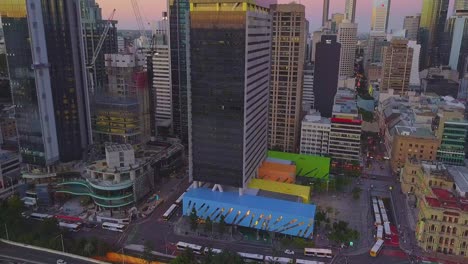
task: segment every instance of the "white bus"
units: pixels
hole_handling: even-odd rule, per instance
[[[380,214],[376,214],[375,217],[375,225],[377,226],[382,225],[382,223],[381,219]]]
[[[377,227],[377,232],[376,236],[377,240],[379,239],[383,239],[383,227],[384,226],[380,225],[378,226]]]
[[[384,227],[385,239],[391,239],[391,235],[392,233],[391,231],[389,222],[384,222],[384,226],[382,227]]]
[[[375,257],[378,255],[383,246],[384,242],[383,240],[379,239],[378,239],[371,249],[370,252],[370,256]]]
[[[199,245],[182,242],[179,241],[176,245],[177,249],[181,251],[188,249],[192,250],[193,253],[200,255],[202,253],[201,248],[202,250],[202,246],[199,246]]]
[[[377,199],[374,195],[372,198],[372,202],[373,204],[377,204]]]
[[[238,252],[238,253],[242,258],[246,260],[263,261],[264,257],[263,255],[257,254],[246,253],[242,252]]]
[[[328,249],[312,248],[305,248],[304,251],[304,255],[308,256],[323,257],[332,258],[332,250]]]
[[[213,248],[206,247],[204,250],[204,254],[206,255],[207,254],[211,251],[214,254],[218,254],[222,252],[222,250],[221,249]]]
[[[284,257],[277,257],[269,256],[265,256],[265,259],[264,259],[266,263],[284,264],[288,264],[293,263],[293,259]]]
[[[111,223],[109,222],[105,222],[103,223],[102,224],[102,229],[111,230],[109,231],[124,232],[126,227],[126,226],[122,224]]]
[[[296,264],[326,264],[323,262],[316,261],[306,260],[300,259],[296,259]]]
[[[180,205],[182,203],[183,199],[184,196],[186,192],[182,193],[182,194],[175,202],[175,204]]]
[[[79,231],[80,227],[81,229],[81,224],[79,223],[73,223],[59,222],[59,227],[75,232]]]
[[[382,220],[383,223],[388,222],[389,222],[388,217],[385,211],[386,210],[382,210],[381,214]]]
[[[378,201],[379,206],[381,210],[385,210],[385,206],[382,199],[379,198]]]
[[[377,214],[379,214],[379,208],[377,204],[373,204],[373,207],[374,215]]]
[[[166,221],[168,221],[176,211],[176,210],[178,206],[177,204],[172,204],[169,208],[163,215],[163,219]]]
[[[32,219],[43,221],[43,220],[52,218],[53,217],[52,215],[37,213],[31,213],[29,217]]]

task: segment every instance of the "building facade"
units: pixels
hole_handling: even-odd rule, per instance
[[[304,45],[306,36],[305,27],[305,6],[298,4],[281,4],[271,6],[271,11],[273,22],[272,55],[271,64],[269,107],[269,126],[268,145],[270,149],[275,149],[287,152],[297,152],[299,145],[300,122],[302,109],[302,101],[303,71],[305,59],[304,55],[305,49]]]
[[[329,15],[329,12],[330,0],[323,0],[323,4],[322,19],[322,27],[324,27],[327,23]]]
[[[339,78],[354,77],[354,64],[356,55],[357,35],[357,31],[358,25],[355,23],[351,23],[347,21],[343,21],[339,26],[338,33],[338,41],[341,45],[341,51],[339,67]]]
[[[390,8],[390,0],[373,0],[372,14],[371,23],[371,31],[382,32],[387,32]]]
[[[301,134],[300,153],[303,154],[322,156],[328,154],[329,142],[331,126],[330,119],[326,118],[322,118],[318,112],[311,112],[305,116],[302,122]]]
[[[250,179],[255,177],[257,169],[266,156],[268,132],[268,112],[271,48],[271,16],[268,9],[251,1],[223,0],[216,2],[209,0],[192,0],[190,4],[190,62],[191,66],[190,113],[189,175],[191,180],[244,188]]]
[[[453,70],[457,70],[460,74],[460,77],[462,77],[463,69],[465,65],[468,61],[468,10],[464,13],[458,13],[453,17],[454,21],[450,53],[449,65]]]
[[[418,34],[421,16],[419,13],[418,15],[410,16],[405,16],[403,25],[403,29],[407,30],[406,31],[406,38],[409,40],[417,40],[418,38]]]
[[[357,0],[346,0],[345,7],[345,19],[346,19],[352,23],[355,23],[356,7]]]
[[[391,42],[389,47],[384,47],[383,72],[381,87],[381,91],[386,91],[390,89],[393,89],[395,93],[403,94],[408,91],[411,72],[413,56],[413,49],[408,46],[408,40],[400,39],[393,39]]]
[[[303,110],[307,111],[311,109],[314,109],[315,98],[314,97],[314,92],[313,88],[314,84],[314,65],[310,63],[304,66],[304,72],[303,70],[304,75],[303,84],[303,93],[302,100]]]
[[[453,13],[456,13],[457,10],[468,10],[468,0],[455,0],[453,8]]]
[[[80,1],[76,0],[67,1],[61,0],[40,1],[36,0],[27,1],[15,0],[1,3],[0,10],[6,46],[13,101],[17,107],[15,116],[17,124],[20,152],[23,162],[41,167],[50,165],[59,161],[66,162],[81,159],[85,150],[92,141],[91,134],[91,123],[89,117],[89,102],[86,75],[80,11]]]
[[[315,104],[314,102],[315,109],[319,111],[322,116],[327,117],[332,117],[333,102],[337,89],[339,73],[340,54],[341,50],[341,44],[337,42],[337,38],[336,35],[322,35],[321,42],[317,43],[316,47],[314,75],[314,88]]]

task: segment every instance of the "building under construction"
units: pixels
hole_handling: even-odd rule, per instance
[[[149,94],[147,82],[147,73],[144,67],[146,62],[143,54],[137,53],[131,53],[127,54],[105,54],[105,64],[108,81],[107,88],[101,93],[94,96],[92,116],[94,143],[102,145],[105,143],[123,143],[130,144],[137,148],[148,141],[150,137],[150,121]]]

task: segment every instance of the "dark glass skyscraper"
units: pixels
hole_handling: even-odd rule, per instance
[[[12,0],[0,2],[0,11],[5,37],[6,47],[8,55],[7,59],[12,86],[12,93],[13,101],[16,106],[16,113],[20,150],[24,162],[44,166],[59,161],[66,162],[81,159],[83,152],[91,141],[88,98],[85,72],[83,44],[79,0]]]
[[[323,35],[321,38],[321,42],[317,43],[316,48],[316,56],[314,74],[314,86],[315,108],[320,112],[323,117],[331,117],[333,108],[334,98],[337,91],[341,45],[341,44],[337,42],[337,35]]]
[[[192,180],[244,188],[251,178],[255,177],[259,166],[266,156],[267,146],[269,82],[270,74],[271,30],[271,20],[268,9],[246,0],[190,0],[190,59],[191,77],[189,109],[190,130],[191,134],[189,147],[190,175]]]
[[[185,146],[188,142],[188,108],[187,88],[189,84],[189,78],[187,66],[188,53],[187,44],[189,41],[189,15],[190,7],[189,0],[169,0],[169,12],[170,34],[170,45],[171,67],[172,91],[173,125],[174,132],[182,141]]]

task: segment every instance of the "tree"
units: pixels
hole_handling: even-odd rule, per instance
[[[356,186],[356,188],[355,186],[352,190],[352,195],[353,199],[358,200],[360,197],[360,193],[361,195],[362,190],[361,188]]]
[[[226,227],[225,216],[223,215],[221,215],[219,223],[218,228],[219,233],[224,234],[225,230],[226,232]]]
[[[212,230],[213,223],[209,216],[208,216],[206,220],[205,219],[204,231],[207,233],[211,232]]]
[[[198,218],[196,209],[193,207],[189,217],[190,217],[190,227],[192,231],[195,231],[197,229],[198,225]]]
[[[154,247],[151,241],[147,240],[146,240],[144,244],[143,253],[142,258],[148,262],[146,263],[150,263],[152,261],[153,257],[152,251]]]
[[[198,264],[196,260],[195,256],[191,250],[189,249],[188,249],[184,251],[169,263],[173,264]]]
[[[91,241],[86,241],[85,245],[84,243],[83,252],[84,253],[83,255],[87,256],[91,256],[95,254],[96,248],[93,242]]]

